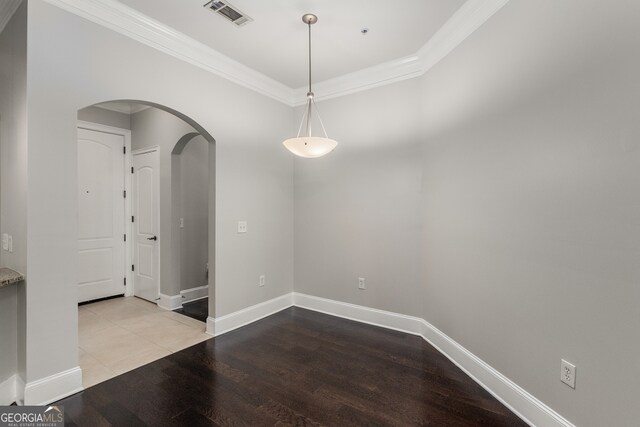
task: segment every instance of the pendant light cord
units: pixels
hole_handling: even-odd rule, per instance
[[[315,103],[314,95],[312,92],[312,49],[311,30],[312,20],[306,20],[308,27],[308,63],[309,67],[308,71],[309,83],[307,97],[307,103],[298,132],[297,138],[299,138],[303,127],[306,122],[305,133],[310,139],[312,136],[312,127],[313,109],[316,108],[316,114],[325,137],[325,138],[329,138]]]
[[[311,41],[311,23],[309,20],[308,25],[308,59],[309,67],[308,71],[309,77],[309,88],[307,96],[307,111],[306,115],[307,121],[306,132],[308,137],[312,136],[311,122],[312,116],[312,79],[312,72]]]
[[[313,92],[312,91],[312,68],[311,47],[311,22],[309,22],[308,25],[308,32],[309,44],[308,42],[309,50],[309,93]]]

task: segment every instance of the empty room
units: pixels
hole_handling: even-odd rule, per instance
[[[629,427],[640,425],[640,4],[631,0],[179,0],[0,0],[0,426],[451,426]]]

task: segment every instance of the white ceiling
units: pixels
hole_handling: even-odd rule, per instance
[[[314,82],[319,82],[409,55],[418,51],[463,4],[463,0],[233,0],[231,4],[255,20],[240,28],[203,7],[207,0],[119,0],[120,2],[201,42],[231,58],[292,88],[304,87],[307,82],[307,29],[300,18],[306,12],[318,14],[319,21],[313,28]],[[370,32],[364,37],[359,30],[366,27]]]

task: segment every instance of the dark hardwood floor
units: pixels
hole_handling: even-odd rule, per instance
[[[184,315],[201,321],[206,322],[208,315],[208,298],[203,298],[195,301],[183,304],[181,309],[173,310],[176,312]]]
[[[68,425],[89,426],[115,425],[120,426],[260,426],[283,425],[308,426],[328,425],[332,426],[415,425],[444,426],[524,426],[524,423],[420,337],[346,320],[294,307],[234,331],[199,344],[97,385],[57,403],[64,406]]]

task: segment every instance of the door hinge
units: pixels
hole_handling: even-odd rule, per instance
[[[127,240],[127,236],[128,235],[124,234],[124,239],[125,243]]]
[[[135,271],[135,265],[132,265],[131,268],[132,271]]]
[[[133,216],[131,216],[131,222],[134,223],[135,221],[135,217]]]
[[[127,284],[127,280],[125,276],[124,281],[124,285],[126,288]]]
[[[123,149],[123,154],[126,154],[126,146],[124,146]]]
[[[127,197],[127,193],[125,189],[123,192],[124,199],[125,198]]]
[[[134,172],[134,167],[131,167],[131,174],[135,173]]]

